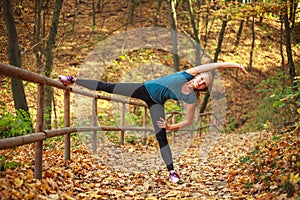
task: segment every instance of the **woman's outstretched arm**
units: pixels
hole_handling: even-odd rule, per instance
[[[218,69],[236,68],[241,70],[243,74],[244,74],[246,78],[247,76],[248,78],[249,74],[243,66],[237,63],[229,62],[225,62],[221,63],[212,63],[200,65],[196,67],[186,70],[186,72],[195,76],[201,73],[210,71]]]

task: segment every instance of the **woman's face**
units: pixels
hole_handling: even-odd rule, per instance
[[[209,78],[208,74],[203,74],[205,73],[201,74],[200,74],[195,77],[193,81],[193,83],[194,89],[199,90],[203,90],[207,88],[207,84],[209,84]]]

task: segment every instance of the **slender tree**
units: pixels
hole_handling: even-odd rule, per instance
[[[55,46],[57,31],[58,30],[59,18],[62,7],[63,0],[56,0],[54,10],[52,21],[52,24],[50,28],[49,38],[48,39],[45,53],[46,55],[45,76],[50,77],[52,72],[53,60],[53,50]],[[51,129],[51,119],[53,95],[53,91],[52,87],[46,86],[45,89],[45,97],[46,95],[45,102],[45,117],[46,115],[45,122],[45,128],[47,129]]]
[[[97,7],[98,12],[102,12],[104,7],[104,0],[98,0],[97,3],[96,7]]]
[[[49,16],[49,11],[48,9],[49,5],[49,1],[51,0],[46,0],[44,4],[42,6],[43,10],[42,23],[42,38],[46,38],[47,33],[46,32],[46,23],[47,19],[46,21],[47,16]],[[43,43],[43,48],[45,48],[45,46]]]
[[[200,40],[197,26],[196,25],[194,14],[194,13],[191,0],[186,0],[186,1],[188,5],[188,9],[190,17],[190,21],[193,29],[194,37],[194,38],[196,42],[195,46],[196,48],[196,63],[194,64],[198,65],[201,64],[200,49]]]
[[[255,44],[255,15],[253,15],[252,18],[252,23],[251,27],[252,33],[252,40],[250,54],[249,67],[249,71],[251,71],[252,70],[253,56]]]
[[[225,15],[222,24],[221,29],[219,33],[217,48],[216,48],[213,60],[215,62],[219,61],[218,60],[218,58],[222,48],[222,45],[224,36],[228,21],[228,17],[229,16]],[[205,111],[206,106],[207,106],[210,95],[209,93],[206,93],[202,104],[199,112],[202,113]]]
[[[35,46],[34,44],[34,49],[36,60],[36,65],[38,72],[41,72],[43,67],[42,58],[43,53],[42,50],[42,37],[41,33],[42,27],[42,19],[41,15],[42,9],[42,4],[41,0],[36,0],[35,3],[35,14],[34,33],[34,40]]]
[[[155,26],[158,26],[158,17],[159,17],[162,5],[163,0],[162,2],[162,0],[158,0],[156,13],[154,21]]]
[[[206,9],[205,25],[205,38],[203,48],[206,49],[207,44],[210,33],[211,30],[214,25],[215,20],[216,18],[214,14],[213,17],[211,21],[210,26],[209,25],[211,13],[211,10],[209,6],[207,6]]]
[[[172,46],[173,59],[174,65],[174,69],[175,71],[179,71],[179,64],[178,47],[178,41],[177,26],[177,22],[176,5],[176,0],[168,0],[169,8],[170,18],[171,28]]]
[[[244,23],[246,21],[242,20],[241,19],[240,23],[236,39],[234,46],[233,52],[235,52],[237,47],[239,46],[240,39],[243,31]]]
[[[73,39],[75,39],[76,35],[75,29],[76,21],[76,17],[77,17],[79,13],[78,8],[78,0],[75,0],[74,13],[72,24]]]
[[[228,20],[226,19],[227,17],[226,15],[225,18],[222,23],[221,29],[219,34],[217,47],[215,51],[214,58],[214,62],[217,62],[218,60],[219,55],[221,51],[222,47],[223,40],[227,24]]]
[[[288,9],[290,10],[289,13],[290,15],[289,14],[289,19],[291,23],[291,27],[293,30],[295,23],[297,10],[298,6],[299,0],[289,0],[290,3],[289,4],[290,8]]]
[[[284,68],[285,59],[284,57],[283,42],[284,38],[283,35],[284,37],[283,31],[284,33],[284,27],[283,16],[280,16],[280,25],[281,23],[280,30],[280,47],[281,63],[282,71],[286,70]]]
[[[96,22],[95,9],[95,0],[92,0],[92,33],[96,32],[95,31]]]
[[[286,50],[288,61],[289,71],[290,79],[293,85],[294,83],[295,85],[294,81],[295,75],[296,77],[295,67],[293,59],[292,49],[291,40],[291,35],[292,27],[291,29],[288,13],[288,2],[286,2],[286,9],[283,16],[284,24],[285,28],[286,42]],[[294,87],[295,90],[297,90],[297,87]]]
[[[129,0],[127,1],[128,13],[127,24],[133,24],[135,21],[136,9],[138,4],[137,0]]]
[[[8,36],[8,54],[9,64],[17,67],[22,68],[22,64],[21,55],[19,47],[18,38],[17,32],[15,24],[14,19],[12,8],[12,4],[11,0],[2,0],[3,4],[5,21],[6,28]],[[24,90],[24,86],[23,85],[22,80],[13,78],[11,80],[12,86],[12,90],[14,102],[15,109],[19,110],[23,110],[27,112],[28,112],[28,107]]]

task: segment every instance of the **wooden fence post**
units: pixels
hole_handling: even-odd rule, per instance
[[[44,118],[44,86],[43,84],[39,84],[38,86],[37,105],[36,127],[36,131],[37,133],[42,131],[43,130]],[[42,163],[43,145],[43,141],[38,141],[40,142],[35,142],[35,164],[34,177],[37,179],[42,179]]]
[[[202,135],[202,115],[200,115],[199,120],[199,132],[201,138]]]
[[[147,107],[144,107],[143,123],[143,127],[146,128],[147,122]],[[147,131],[144,131],[143,140],[143,145],[146,145],[147,143]]]
[[[64,127],[69,127],[70,125],[70,92],[67,90],[65,90],[64,95]],[[70,160],[70,147],[71,149],[70,140],[70,133],[68,133],[64,135],[64,146],[65,144],[64,151],[64,156],[65,160]]]
[[[172,113],[172,124],[176,123],[176,117],[175,113]],[[172,131],[172,142],[176,143],[175,135],[176,131]]]
[[[178,133],[180,138],[181,143],[182,142],[183,134],[184,134],[183,131],[179,131]],[[183,118],[183,114],[181,113],[179,113],[179,119],[181,122]],[[174,123],[176,123],[176,117],[174,120]]]
[[[122,103],[122,107],[121,120],[121,125],[120,123],[121,128],[124,128],[125,124],[125,114],[126,110],[125,103]],[[121,130],[120,137],[120,141],[121,145],[124,145],[124,130]]]
[[[97,100],[96,96],[93,100],[93,116],[92,114],[93,118],[93,126],[97,126]],[[92,151],[95,152],[96,152],[97,148],[97,131],[93,131],[92,136]]]
[[[212,118],[213,122],[213,132],[216,132],[217,128],[217,123],[215,122],[217,122],[215,114],[214,113],[212,114],[213,120]]]

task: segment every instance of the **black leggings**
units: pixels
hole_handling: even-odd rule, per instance
[[[76,84],[81,86],[92,90],[103,91],[109,93],[131,97],[143,100],[149,108],[152,121],[160,149],[161,155],[169,171],[174,170],[173,163],[172,154],[168,142],[166,134],[166,129],[158,127],[157,122],[161,118],[165,119],[164,105],[160,104],[154,102],[150,96],[143,83],[109,83],[96,80],[76,79]]]

